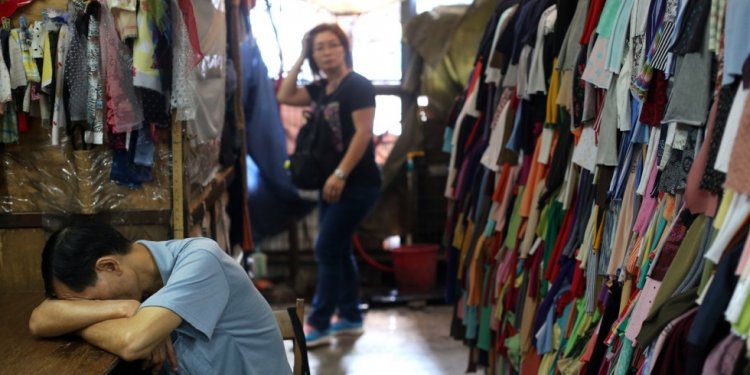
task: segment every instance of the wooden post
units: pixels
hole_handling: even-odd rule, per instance
[[[183,155],[183,122],[177,121],[174,113],[172,116],[171,136],[172,154],[172,226],[174,239],[181,239],[185,237],[185,193],[184,178]]]
[[[231,11],[232,19],[228,33],[229,41],[232,51],[232,57],[236,71],[237,77],[237,86],[234,98],[236,136],[240,139],[240,152],[239,159],[237,164],[238,170],[235,176],[238,178],[241,186],[241,196],[239,201],[242,206],[244,234],[241,246],[245,252],[251,251],[253,247],[251,225],[249,213],[246,160],[247,150],[245,130],[245,122],[242,98],[243,86],[243,78],[241,53],[240,49],[242,32],[240,28],[241,22],[241,17],[247,15],[241,13],[240,4],[240,0],[232,0],[231,5]]]

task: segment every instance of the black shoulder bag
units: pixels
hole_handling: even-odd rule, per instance
[[[318,190],[322,188],[328,178],[334,171],[341,159],[342,153],[337,150],[336,135],[324,115],[323,97],[325,93],[324,87],[307,122],[300,130],[296,139],[295,152],[290,156],[289,169],[292,181],[298,188],[306,190]]]

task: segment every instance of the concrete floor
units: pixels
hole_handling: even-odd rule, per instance
[[[309,351],[310,368],[313,375],[363,375],[372,374],[379,375],[464,374],[468,358],[468,349],[460,342],[449,337],[449,332],[452,310],[452,306],[427,306],[417,309],[407,307],[379,308],[368,311],[365,317],[365,333],[357,337],[349,337],[335,338],[332,345],[315,348]],[[287,342],[289,359],[293,361],[291,343]]]

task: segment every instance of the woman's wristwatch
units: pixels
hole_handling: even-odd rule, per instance
[[[336,168],[333,173],[333,175],[339,179],[344,181],[346,180],[348,176],[346,172],[345,172],[340,168]]]

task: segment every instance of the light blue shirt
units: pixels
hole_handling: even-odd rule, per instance
[[[237,262],[222,251],[214,241],[204,237],[160,242],[137,241],[151,250],[165,286],[145,300],[140,307],[155,306],[169,309],[181,317],[183,322],[172,335],[181,375],[232,374],[257,375],[276,374],[291,374],[279,329],[270,307],[250,281],[247,275]],[[165,364],[166,373],[172,373]]]
[[[737,77],[742,76],[742,69],[744,62],[750,53],[750,43],[748,43],[747,37],[750,32],[750,22],[747,21],[750,16],[750,3],[746,0],[727,0],[726,11],[724,47],[724,65],[722,85],[730,84]]]

